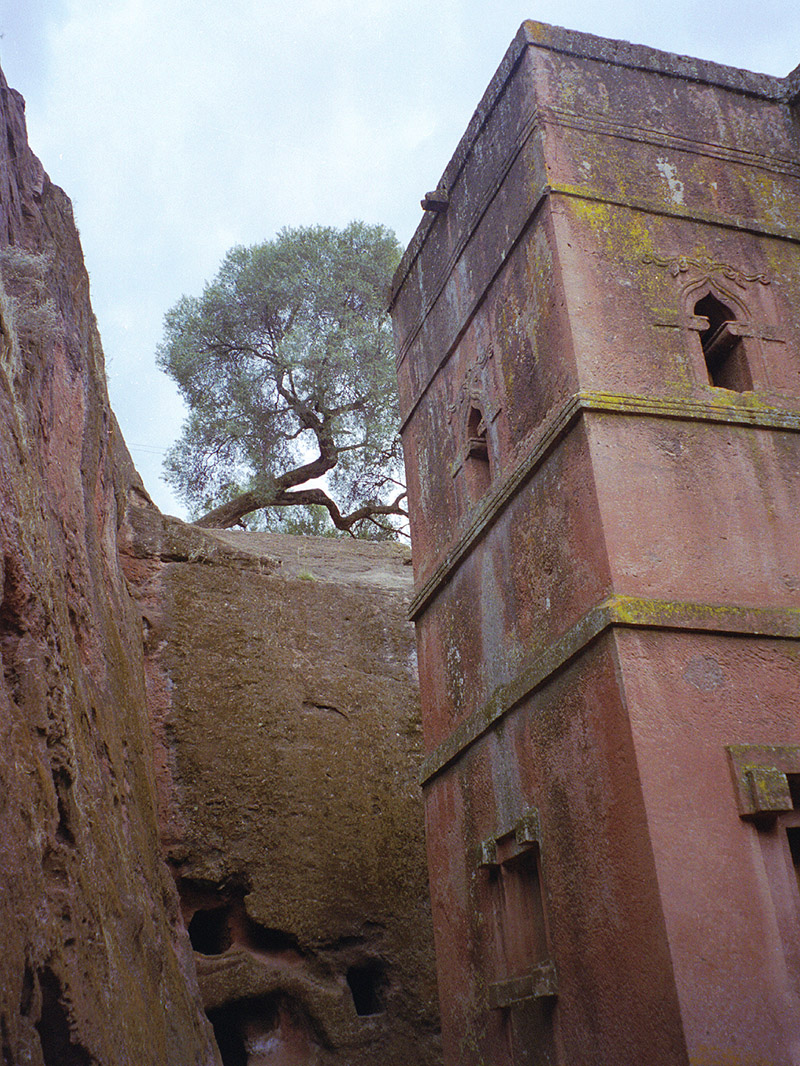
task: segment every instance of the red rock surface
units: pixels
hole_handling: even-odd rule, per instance
[[[219,1061],[198,996],[192,954],[179,917],[177,893],[159,852],[150,730],[145,699],[140,615],[134,609],[119,565],[116,534],[129,496],[145,497],[126,454],[106,395],[103,355],[89,300],[89,286],[69,200],[48,178],[27,144],[22,97],[0,81],[0,316],[3,324],[0,351],[0,796],[0,1060],[7,1066],[145,1066],[211,1066]]]

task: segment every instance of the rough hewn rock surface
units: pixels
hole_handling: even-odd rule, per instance
[[[2,341],[0,348],[0,814],[0,1059],[5,1066],[108,1066],[218,1063],[217,1053],[198,999],[193,957],[179,919],[177,892],[159,852],[151,740],[145,702],[140,619],[132,606],[118,562],[117,527],[129,495],[140,493],[108,404],[101,348],[89,302],[88,282],[68,198],[52,185],[27,146],[22,99],[0,77],[0,245]]]
[[[403,547],[201,531],[160,515],[150,502],[127,453],[107,400],[102,354],[71,205],[27,148],[22,99],[0,80],[0,654],[0,1060],[6,1066],[220,1066],[275,1066],[425,1066],[440,1059],[418,775],[420,740],[413,635],[404,615],[410,590],[409,557]]]
[[[184,913],[196,951],[201,988],[226,1066],[242,1063],[420,1066],[441,1060],[419,786],[420,730],[413,633],[405,615],[412,580],[409,551],[402,546],[241,532],[201,533],[144,508],[133,510],[125,565],[146,622],[148,683],[156,728],[164,841],[181,893]]]

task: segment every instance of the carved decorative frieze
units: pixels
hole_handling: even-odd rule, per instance
[[[494,359],[494,349],[491,344],[480,349],[473,361],[469,365],[459,388],[455,401],[448,406],[448,423],[452,424],[454,419],[463,420],[465,408],[471,403],[478,402],[486,421],[491,422],[496,418],[500,408],[492,397],[494,389],[485,387],[486,369]]]
[[[685,273],[692,267],[703,277],[710,279],[715,275],[720,275],[733,282],[741,288],[745,288],[750,283],[758,282],[764,285],[770,285],[770,279],[764,274],[748,275],[738,268],[729,264],[717,261],[708,256],[694,258],[686,256],[664,257],[653,255],[645,255],[641,261],[647,265],[655,265],[667,268],[672,276],[676,278]]]

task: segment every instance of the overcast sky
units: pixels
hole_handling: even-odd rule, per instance
[[[155,502],[169,513],[185,513],[160,478],[162,454],[177,437],[184,412],[176,391],[153,362],[164,313],[183,294],[197,294],[230,246],[267,240],[285,225],[344,224],[355,218],[390,225],[407,244],[421,217],[419,197],[435,185],[521,21],[530,18],[782,76],[800,63],[800,0],[482,0],[0,0],[0,61],[9,83],[26,97],[30,142],[53,180],[73,199],[106,356],[112,402],[135,461]]]

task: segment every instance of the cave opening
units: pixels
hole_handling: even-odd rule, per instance
[[[383,1013],[385,1009],[384,996],[386,982],[384,964],[378,960],[370,960],[366,962],[351,966],[347,972],[346,977],[356,1011],[359,1016],[368,1016]]]
[[[224,953],[231,945],[231,934],[229,926],[229,909],[224,906],[218,906],[213,908],[197,910],[190,920],[188,927],[189,936],[193,949],[197,952],[204,955],[218,955]]]
[[[62,986],[57,976],[48,968],[44,968],[38,972],[38,980],[41,994],[41,1011],[39,1020],[35,1023],[41,1046],[43,1059],[45,1066],[94,1066],[94,1060],[82,1045],[73,1042],[69,1018]]]

